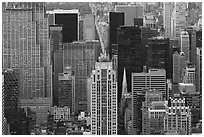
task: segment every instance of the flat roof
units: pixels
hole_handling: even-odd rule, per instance
[[[79,10],[77,9],[68,10],[60,9],[53,9],[55,10],[46,11],[47,14],[67,14],[74,13],[79,14]]]

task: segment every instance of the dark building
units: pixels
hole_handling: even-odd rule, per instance
[[[52,11],[49,11],[47,12],[49,16],[49,24],[59,24],[63,25],[63,31],[62,29],[63,38],[63,42],[70,42],[77,41],[79,38],[79,11],[77,10],[56,10]]]
[[[150,27],[143,27],[141,28],[142,36],[142,42],[145,47],[145,49],[143,53],[147,55],[147,46],[148,38],[156,37],[159,36],[159,32],[155,29],[151,29]],[[146,56],[145,59],[145,64],[148,65],[146,64],[148,59],[146,58],[149,56]]]
[[[169,38],[159,37],[155,37],[153,38],[149,38],[148,41],[147,56],[148,54],[148,61],[147,63],[149,68],[161,69],[165,69],[166,71],[166,77],[167,79],[171,79],[172,77],[172,57],[171,50],[172,50],[170,46],[170,42]]]
[[[75,105],[75,79],[74,75],[70,74],[73,72],[71,72],[71,68],[70,67],[66,67],[63,73],[59,73],[58,76],[58,88],[59,86],[58,95],[58,103],[59,107],[60,107],[68,106],[70,109],[70,113],[75,112],[75,107],[74,109]]]
[[[124,26],[126,27],[122,27],[118,28],[118,41],[117,39],[118,45],[118,100],[121,100],[122,86],[123,74],[124,68],[126,69],[127,83],[127,91],[130,92],[131,92],[131,73],[135,72],[137,73],[142,72],[143,68],[143,66],[145,63],[145,56],[144,52],[145,48],[142,44],[141,32],[141,28],[140,27],[128,26]]]
[[[53,106],[58,106],[58,74],[63,72],[63,50],[58,50],[54,52],[54,62],[53,77]]]
[[[18,108],[19,90],[19,75],[17,70],[8,69],[3,71],[3,84],[2,91],[3,107],[2,105],[3,111],[2,109],[5,118],[6,118],[8,123],[11,124],[13,120],[17,118]]]
[[[109,53],[110,59],[111,59],[113,55],[111,55],[116,53],[112,53],[116,50],[117,50],[116,46],[113,46],[113,44],[117,44],[117,28],[119,28],[119,27],[124,25],[124,13],[120,12],[110,12],[109,15]]]
[[[200,31],[196,31],[196,47],[202,47],[202,30],[198,30]]]
[[[196,34],[195,30],[191,27],[189,27],[186,29],[189,35],[189,50],[190,54],[189,52],[190,58],[190,62],[195,65],[196,63]]]
[[[143,26],[143,18],[134,18],[134,26]]]

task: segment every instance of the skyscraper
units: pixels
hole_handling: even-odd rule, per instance
[[[11,68],[13,69],[17,69],[22,77],[20,80],[20,102],[22,107],[27,107],[26,102],[32,102],[31,108],[36,106],[35,101],[29,98],[42,98],[49,102],[44,104],[50,106],[52,96],[51,87],[51,68],[50,53],[49,32],[48,19],[45,13],[45,3],[39,2],[17,2],[13,3],[9,2],[4,4],[6,5],[3,8],[3,32],[3,69]]]
[[[146,61],[148,62],[147,65],[149,68],[161,69],[165,69],[166,71],[166,75],[167,79],[171,79],[172,77],[172,68],[169,66],[172,66],[172,56],[171,52],[172,48],[170,46],[170,42],[169,38],[165,38],[161,36],[159,37],[157,37],[149,38],[147,44],[148,44],[147,51],[148,60]]]
[[[55,24],[59,24],[63,25],[63,31],[62,29],[63,38],[63,42],[71,42],[79,40],[79,11],[77,10],[62,10],[56,9],[58,10],[48,11],[47,12],[47,13],[52,15],[48,16],[51,18],[50,21],[51,22],[51,19],[54,19],[53,20],[52,24],[55,25]]]
[[[127,85],[127,92],[131,92],[131,73],[136,72],[142,72],[143,68],[143,66],[145,63],[145,55],[143,54],[145,50],[145,48],[142,43],[141,32],[141,28],[137,27],[129,26],[125,26],[127,27],[120,27],[117,32],[118,36],[118,78],[118,100],[121,100],[122,86],[123,74],[124,68],[126,69]]]
[[[167,112],[164,118],[164,129],[166,134],[173,134],[190,135],[191,133],[191,114],[189,106],[186,106],[186,102],[185,98],[171,98],[169,102],[169,106],[168,107]]]
[[[75,89],[75,97],[76,105],[75,103],[76,111],[77,113],[79,110],[83,111],[87,109],[86,107],[87,99],[86,94],[87,96],[87,77],[89,77],[91,76],[91,72],[95,67],[95,62],[97,61],[99,54],[99,41],[95,40],[93,41],[78,41],[71,43],[64,43],[63,58],[63,68],[65,68],[67,66],[71,66],[71,70],[75,76],[75,84],[76,82]]]
[[[164,24],[163,22],[166,35],[165,33],[166,38],[167,37],[170,37],[171,35],[171,28],[172,30],[171,25],[171,17],[173,10],[173,6],[174,6],[172,2],[164,2],[163,13],[163,20]]]
[[[117,44],[117,28],[119,28],[119,27],[124,25],[124,13],[118,12],[110,12],[109,15],[109,56],[111,60],[115,50],[117,50],[117,46],[113,46],[113,44]]]
[[[187,83],[190,84],[190,83],[195,85],[195,76],[196,70],[195,65],[193,65],[189,63],[188,65],[187,63],[187,65],[184,72],[183,83]]]
[[[190,50],[189,39],[189,35],[187,31],[185,30],[183,31],[182,31],[180,35],[181,41],[181,47],[180,45],[181,49],[181,52],[183,52],[185,56],[185,61],[190,61]]]
[[[124,25],[127,26],[133,26],[134,24],[134,18],[143,18],[144,11],[143,6],[138,4],[139,5],[116,5],[115,8],[115,12],[123,12],[124,14],[125,20]]]
[[[96,29],[95,31],[95,25],[94,16],[91,14],[85,14],[84,18],[83,19],[83,40],[95,40],[95,33]]]
[[[67,66],[66,68],[65,68],[63,73],[59,73],[58,76],[58,87],[59,85],[58,94],[58,104],[60,107],[64,107],[66,106],[70,108],[70,113],[75,112],[75,78],[73,74],[72,76],[71,68]]]
[[[103,60],[100,62],[96,62],[95,70],[92,71],[91,81],[92,85],[91,90],[91,119],[92,117],[91,126],[91,133],[94,135],[117,135],[117,88],[116,73],[113,69],[112,66],[112,62],[108,62],[108,61]]]
[[[186,25],[186,16],[187,2],[175,2],[174,5],[175,15],[175,19],[174,24],[176,37],[179,37],[180,33],[185,29]]]

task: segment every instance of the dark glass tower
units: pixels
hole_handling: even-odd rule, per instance
[[[117,34],[118,36],[118,41],[117,39],[118,45],[118,98],[119,102],[120,102],[122,90],[122,86],[123,74],[124,68],[126,69],[127,83],[127,91],[130,92],[131,92],[131,73],[135,72],[137,73],[142,72],[143,68],[143,66],[145,63],[145,54],[143,54],[145,49],[142,43],[141,32],[141,28],[139,27],[127,26],[123,26],[125,27],[120,27]]]
[[[119,28],[119,27],[124,25],[124,13],[120,12],[122,13],[118,12],[110,12],[109,15],[109,25],[110,23],[109,30],[109,53],[110,59],[111,59],[113,55],[111,54],[114,54],[114,51],[117,50],[117,49],[118,48],[113,45],[117,44],[117,28]]]
[[[165,69],[166,71],[166,75],[167,79],[171,79],[172,77],[172,57],[171,50],[172,50],[170,46],[170,42],[169,38],[157,37],[153,38],[149,38],[148,41],[147,53],[148,57],[148,63],[147,63],[149,68],[161,69]]]

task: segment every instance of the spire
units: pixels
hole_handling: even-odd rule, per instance
[[[124,97],[127,93],[127,84],[126,75],[126,71],[124,67],[123,79],[122,86],[122,98],[124,98]]]

